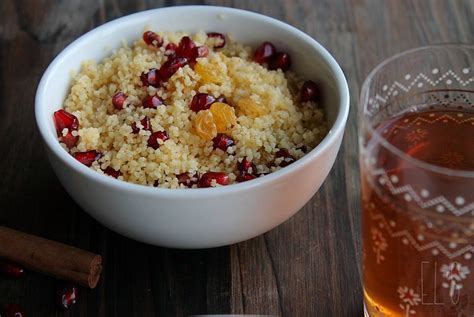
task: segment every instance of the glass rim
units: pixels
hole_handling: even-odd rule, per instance
[[[382,68],[400,58],[414,53],[426,50],[438,48],[465,48],[474,51],[474,44],[460,43],[443,43],[418,47],[398,53],[384,60],[380,63],[368,74],[363,83],[359,99],[359,106],[358,113],[359,123],[363,122],[363,117],[365,113],[365,105],[367,105],[369,100],[369,88],[372,81],[376,74],[379,73]],[[414,165],[426,170],[433,172],[450,176],[469,178],[474,178],[474,171],[454,169],[439,166],[434,164],[428,163],[413,157],[405,153],[391,143],[369,124],[365,125],[373,138],[388,150],[402,159]],[[362,129],[360,125],[358,129]]]

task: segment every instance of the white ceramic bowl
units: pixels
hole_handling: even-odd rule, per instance
[[[72,43],[57,56],[45,71],[37,90],[35,105],[36,118],[39,129],[45,143],[48,157],[57,176],[67,191],[80,206],[102,224],[123,235],[144,242],[161,246],[181,248],[198,248],[213,247],[231,244],[257,236],[279,225],[297,212],[317,191],[329,173],[340,146],[349,110],[349,96],[347,83],[343,73],[337,63],[324,47],[303,32],[272,18],[246,11],[222,7],[202,6],[181,6],[145,11],[114,20],[87,33]],[[82,61],[91,59],[99,61],[109,55],[125,41],[131,43],[140,37],[146,27],[158,30],[194,32],[200,30],[229,33],[238,41],[255,47],[263,41],[271,41],[280,49],[291,53],[293,69],[304,78],[311,79],[323,84],[324,104],[328,119],[332,127],[329,133],[317,147],[305,156],[288,167],[264,177],[243,183],[218,188],[196,189],[162,189],[128,183],[96,173],[74,159],[60,145],[57,139],[53,121],[53,112],[61,107],[70,89],[71,71],[78,71]]]

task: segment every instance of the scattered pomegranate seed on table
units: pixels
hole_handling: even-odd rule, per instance
[[[305,82],[304,81],[303,87],[302,85],[300,96],[301,100],[305,102],[308,101],[316,101],[319,99],[320,95],[319,88],[313,81],[309,80]]]
[[[4,309],[3,312],[5,314],[0,316],[4,317],[25,317],[27,316],[25,312],[21,306],[17,304],[7,304]]]
[[[158,106],[163,105],[163,100],[157,95],[153,95],[155,96],[149,96],[145,97],[142,101],[142,107],[145,108],[149,108],[156,109]]]
[[[146,44],[152,46],[157,47],[157,48],[162,46],[163,42],[163,39],[156,33],[152,31],[147,31],[143,33],[143,39]]]
[[[119,171],[121,170],[116,170],[109,166],[105,169],[103,171],[105,174],[115,178],[117,178],[123,174]]]
[[[216,100],[213,96],[205,93],[197,93],[193,98],[190,104],[190,109],[195,112],[200,112],[198,111],[209,109],[210,107]]]
[[[125,93],[121,92],[117,92],[112,98],[112,103],[115,108],[119,110],[121,110],[124,108],[124,104],[127,97],[128,97]]]
[[[229,177],[226,173],[222,172],[207,172],[201,176],[199,180],[198,187],[203,188],[212,187],[212,182],[214,179],[216,183],[222,185],[228,185],[229,181]]]
[[[179,68],[183,67],[188,64],[188,58],[184,57],[179,57],[179,56],[168,60],[161,66],[158,72],[161,79],[165,81],[169,79]]]
[[[208,35],[207,36],[211,38],[218,39],[220,40],[220,43],[215,45],[214,44],[214,49],[217,49],[222,48],[225,46],[226,42],[225,36],[221,33],[215,32],[210,32],[206,34]]]
[[[275,154],[275,158],[283,158],[283,159],[279,164],[280,167],[285,167],[289,165],[295,161],[294,157],[289,153],[287,149],[279,149]]]
[[[289,54],[283,52],[279,52],[272,56],[268,64],[269,69],[272,70],[280,69],[284,71],[288,70],[291,66],[291,59]]]
[[[85,165],[89,167],[91,166],[93,162],[101,158],[102,154],[99,152],[95,150],[89,150],[91,151],[81,152],[77,152],[73,154],[73,157],[80,162]]]
[[[213,145],[214,149],[220,149],[225,152],[226,152],[229,147],[235,144],[233,139],[231,137],[224,134],[217,134],[217,136],[213,138]]]
[[[17,279],[23,277],[25,272],[23,267],[16,263],[4,260],[3,260],[1,261],[0,262],[0,273],[5,276],[10,278]]]
[[[178,184],[182,184],[187,187],[190,188],[194,185],[198,183],[199,179],[198,175],[197,174],[191,175],[188,174],[190,173],[184,173],[176,175],[177,181],[178,179]]]
[[[168,135],[166,131],[159,131],[152,133],[149,137],[147,142],[148,146],[156,150],[157,149],[162,145],[159,143],[159,139],[160,140],[164,142],[169,139]]]
[[[140,76],[141,81],[144,86],[152,86],[156,88],[159,87],[161,81],[160,79],[159,72],[157,69],[153,68],[147,72],[143,72]]]
[[[276,53],[276,49],[274,45],[272,43],[268,42],[264,42],[255,50],[254,55],[254,61],[260,64],[267,63],[268,63],[271,57]]]
[[[139,128],[135,121],[131,126],[133,135],[134,134],[138,134],[141,129],[145,130],[146,131],[151,131],[151,124],[150,120],[148,116],[145,116],[144,118],[140,120],[140,122],[142,126],[142,128]]]
[[[65,309],[66,310],[68,309],[77,302],[78,296],[78,291],[77,287],[72,285],[70,285],[63,287],[60,291],[60,301],[59,303],[61,308]]]

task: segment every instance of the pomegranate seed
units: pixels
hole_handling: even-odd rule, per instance
[[[193,185],[198,183],[199,178],[197,174],[191,175],[190,175],[187,173],[183,173],[175,176],[178,180],[178,183],[183,185],[189,188],[191,188]]]
[[[234,145],[234,141],[231,137],[224,134],[217,134],[217,136],[213,138],[213,145],[214,149],[220,149],[225,152],[227,151],[228,147]]]
[[[123,174],[119,171],[121,170],[116,170],[109,166],[105,169],[103,171],[106,175],[113,176],[111,177],[117,178]]]
[[[21,306],[17,304],[9,304],[5,306],[4,311],[4,315],[0,315],[2,316],[7,317],[25,317],[27,316],[25,312]]]
[[[93,162],[101,158],[102,154],[99,152],[95,150],[89,150],[91,151],[81,152],[77,152],[73,154],[73,157],[80,162],[85,165],[89,167],[91,166]]]
[[[276,50],[275,46],[272,43],[268,42],[264,42],[255,50],[254,55],[254,61],[260,64],[267,63],[268,63],[271,57],[275,54]]]
[[[165,48],[165,55],[168,56],[175,56],[176,54],[177,45],[173,43],[168,43]]]
[[[151,69],[146,73],[143,72],[140,77],[141,80],[143,85],[146,86],[152,86],[156,88],[159,87],[161,79],[160,81],[159,71],[157,69],[153,68],[154,69]]]
[[[199,180],[198,187],[202,188],[211,187],[212,185],[212,181],[215,180],[217,184],[223,185],[227,185],[229,182],[229,177],[226,173],[222,172],[207,172],[201,176]]]
[[[188,59],[184,57],[175,57],[177,58],[170,59],[165,62],[161,67],[158,72],[159,72],[159,75],[162,80],[168,80],[179,68],[184,67],[187,63],[188,65]]]
[[[256,176],[252,174],[247,173],[243,173],[239,175],[238,175],[236,179],[237,182],[243,182],[251,180],[256,178]]]
[[[283,159],[279,164],[280,167],[285,167],[289,165],[295,161],[294,157],[289,153],[287,149],[280,149],[275,153],[275,157],[278,158],[283,158]]]
[[[121,92],[117,92],[112,98],[112,103],[115,108],[119,110],[123,109],[125,101],[128,96],[125,93]]]
[[[196,46],[194,42],[187,36],[183,37],[182,37],[176,50],[176,52],[177,56],[186,58],[190,60],[195,59],[195,52],[194,50]]]
[[[320,95],[318,86],[312,81],[311,80],[304,82],[304,83],[302,87],[300,97],[303,102],[308,101],[317,101]]]
[[[75,304],[78,298],[78,290],[76,286],[70,285],[62,288],[60,292],[60,307],[66,310],[70,308],[71,306]]]
[[[24,274],[24,268],[19,265],[15,263],[7,261],[1,261],[0,264],[0,273],[10,278],[16,279],[21,278]]]
[[[275,70],[279,68],[283,71],[284,71],[288,70],[291,66],[291,59],[289,54],[282,52],[278,52],[271,58],[268,64],[270,70]]]
[[[194,59],[199,58],[206,57],[209,53],[209,49],[205,46],[197,46],[199,47],[195,47],[194,50],[193,59],[191,60],[196,60]]]
[[[151,131],[151,123],[149,117],[145,116],[144,118],[140,120],[140,122],[143,127],[142,129],[147,131]],[[140,129],[135,122],[131,125],[132,131],[132,133],[137,134],[139,133]]]
[[[158,140],[162,140],[164,142],[169,139],[168,135],[166,131],[159,131],[152,133],[149,137],[147,143],[148,141],[148,146],[156,150],[157,149],[161,146],[161,145]]]
[[[216,100],[216,102],[225,103],[227,103],[226,99],[224,95],[220,95]]]
[[[54,117],[56,128],[56,129],[58,136],[62,136],[62,131],[66,128],[70,130],[68,131],[77,130],[79,126],[79,122],[76,116],[62,109],[58,110],[58,111],[54,112]]]
[[[163,105],[163,101],[162,100],[159,96],[155,95],[153,96],[148,96],[142,100],[142,107],[145,108],[149,108],[156,109],[158,106]]]
[[[218,44],[214,45],[215,50],[216,49],[224,47],[226,43],[226,40],[224,35],[220,33],[214,32],[209,32],[211,33],[207,33],[207,36],[211,38],[215,38],[220,39],[220,44]]]
[[[251,174],[255,174],[257,171],[256,165],[251,162],[253,161],[248,160],[246,157],[241,160],[241,161],[237,163],[237,168],[243,175],[244,173]]]
[[[143,33],[143,39],[146,44],[149,45],[156,47],[161,47],[163,43],[163,39],[156,33],[152,31],[147,31]]]
[[[193,98],[190,104],[190,109],[195,112],[198,112],[202,110],[206,110],[210,108],[211,106],[216,100],[213,96],[205,93],[197,93]]]
[[[79,139],[79,136],[74,136],[71,131],[68,131],[66,135],[65,136],[61,135],[59,138],[60,142],[64,143],[69,149],[73,148],[77,143]]]

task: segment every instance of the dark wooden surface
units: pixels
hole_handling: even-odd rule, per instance
[[[182,316],[192,314],[271,314],[287,316],[362,316],[362,291],[358,266],[360,238],[356,118],[357,96],[363,79],[376,64],[395,53],[421,45],[444,42],[474,42],[474,1],[382,1],[378,0],[274,1],[159,1],[67,0],[59,1],[37,0],[0,0],[0,224],[78,246],[104,255],[106,262],[105,272],[99,287],[92,291],[81,289],[79,302],[69,313],[55,310],[54,295],[58,281],[30,272],[24,280],[14,281],[0,279],[0,306],[12,302],[20,303],[32,316]],[[96,26],[123,15],[147,9],[180,4],[211,4],[229,6],[255,11],[283,20],[310,34],[332,52],[347,76],[352,96],[351,113],[343,145],[333,170],[319,192],[299,213],[284,224],[264,235],[240,244],[216,249],[191,251],[173,250],[141,244],[115,234],[94,221],[75,204],[60,185],[47,162],[34,119],[34,93],[41,74],[55,55],[74,39]]]

